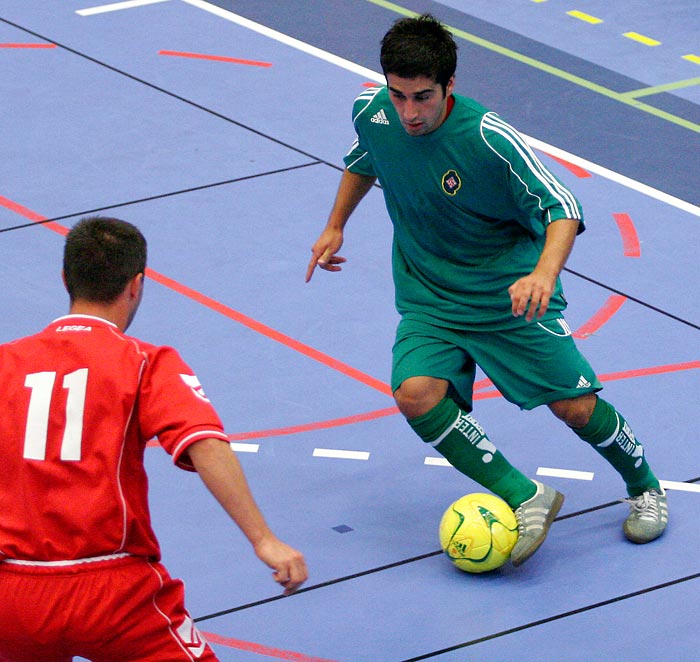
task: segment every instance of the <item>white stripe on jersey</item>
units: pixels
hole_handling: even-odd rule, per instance
[[[350,169],[363,159],[368,156],[368,152],[364,151],[360,156],[351,163],[346,166],[347,169]],[[346,155],[347,156],[353,152],[359,145],[359,140],[357,137],[353,142],[349,150]]]
[[[115,560],[132,556],[128,553],[115,553],[115,554],[93,557],[69,560],[53,561],[38,561],[18,559],[12,559],[8,558],[0,561],[12,565],[16,565],[42,567],[59,567],[72,566],[84,564]]]
[[[369,106],[375,97],[384,87],[372,87],[363,92],[355,99],[355,103],[361,100],[366,101],[365,105],[361,108],[359,112],[353,117],[353,124],[355,124],[358,118]]]
[[[362,92],[355,100],[355,104],[361,100],[366,102],[357,114],[353,118],[353,126],[355,126],[358,118],[369,106],[375,97],[383,88],[383,86],[369,88]],[[365,151],[354,161],[345,167],[349,170],[369,154]],[[359,138],[356,137],[346,155],[347,156],[353,152],[359,145]]]
[[[518,177],[510,162],[491,145],[484,133],[484,127],[499,134],[512,144],[515,149],[523,159],[529,169],[542,183],[552,196],[559,201],[568,218],[580,221],[581,217],[574,195],[554,177],[544,166],[524,140],[512,127],[493,113],[488,113],[483,117],[481,134],[484,141],[499,157],[508,163],[511,171]],[[526,183],[521,181],[529,194],[539,198],[538,196],[528,189]],[[542,208],[540,199],[540,208]]]

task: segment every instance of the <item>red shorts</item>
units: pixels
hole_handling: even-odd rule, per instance
[[[49,565],[36,566],[0,563],[0,662],[70,662],[75,655],[97,662],[216,662],[217,658],[195,626],[184,606],[184,587],[181,581],[172,579],[162,564],[133,557],[126,557],[64,566]]]

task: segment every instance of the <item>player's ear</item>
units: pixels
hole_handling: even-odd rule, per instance
[[[128,285],[130,295],[136,299],[140,299],[142,293],[145,275],[142,271],[133,278],[131,280]]]
[[[453,75],[449,80],[446,86],[446,96],[450,96],[453,92],[454,90],[455,80],[455,76]]]

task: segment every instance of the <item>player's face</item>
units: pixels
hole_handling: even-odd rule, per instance
[[[427,134],[438,128],[446,118],[447,101],[454,88],[454,76],[449,82],[444,93],[441,85],[437,83],[430,78],[423,76],[415,78],[401,78],[392,74],[387,74],[387,82],[391,100],[398,114],[403,127],[411,136],[418,136]]]

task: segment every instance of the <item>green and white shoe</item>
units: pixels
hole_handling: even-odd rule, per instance
[[[639,496],[623,500],[630,504],[630,514],[624,522],[623,529],[626,538],[635,543],[642,544],[652,541],[662,535],[668,523],[668,508],[666,494],[663,488],[659,490],[651,488]]]
[[[511,561],[514,566],[519,566],[531,557],[540,547],[547,535],[549,528],[559,511],[564,501],[564,495],[553,489],[537,481],[533,481],[537,487],[537,491],[534,496],[520,505],[515,511],[518,527],[518,539],[511,553]]]

